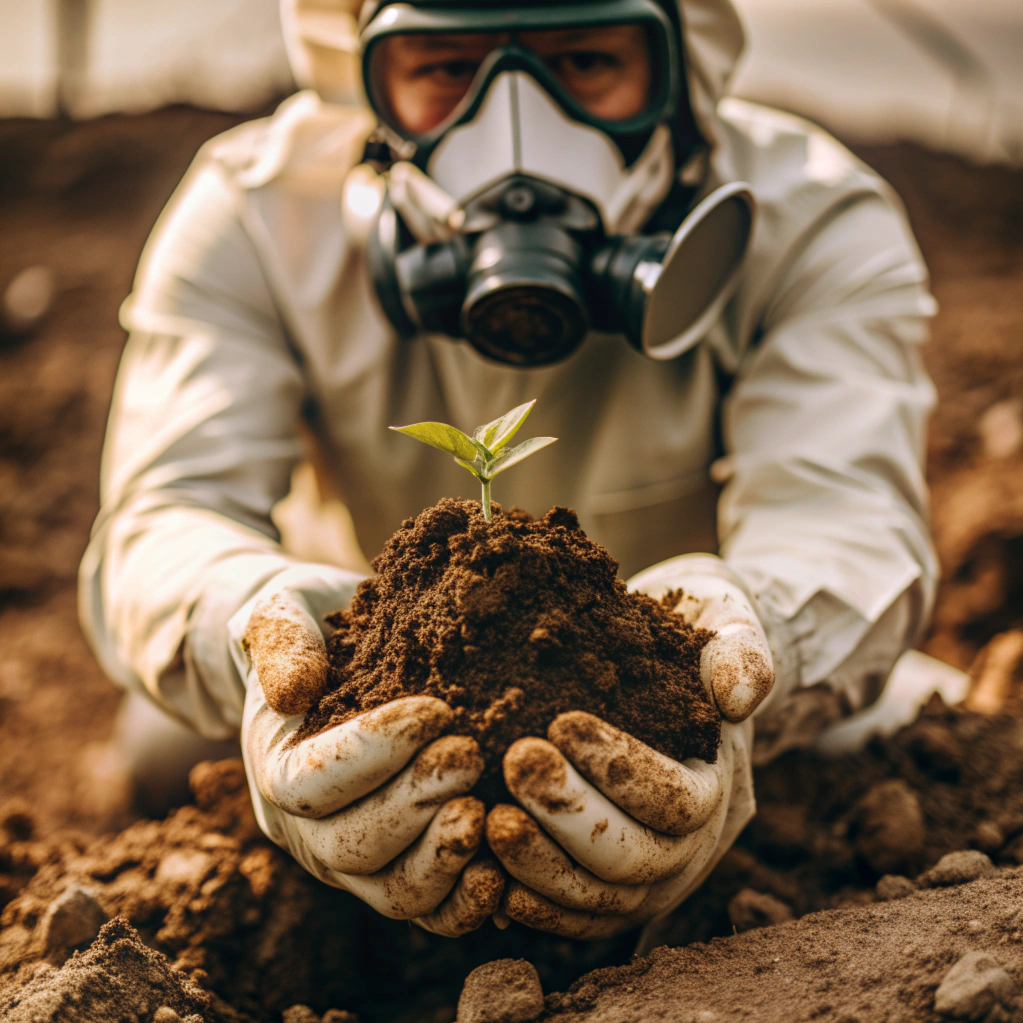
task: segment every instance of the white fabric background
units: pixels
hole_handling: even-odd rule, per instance
[[[750,48],[734,85],[737,94],[807,115],[847,139],[866,141],[908,139],[984,161],[1023,163],[1023,4],[1015,0],[737,0],[749,28]],[[64,104],[74,117],[90,117],[114,111],[142,111],[178,101],[235,112],[257,108],[293,87],[276,15],[278,0],[180,0],[157,6],[147,0],[8,0],[0,4],[0,116],[51,116],[59,110],[58,35],[61,13],[87,10],[91,29],[81,46],[85,75]]]

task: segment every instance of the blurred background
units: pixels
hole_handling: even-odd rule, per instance
[[[907,140],[985,161],[1023,161],[1023,6],[1016,0],[737,0],[749,29],[749,53],[734,88],[739,95],[796,111],[822,123],[846,139],[873,142]],[[254,110],[293,87],[277,17],[277,0],[186,0],[155,6],[142,0],[35,0],[4,5],[0,13],[0,117],[91,117],[118,112],[140,113],[179,102],[228,112]]]
[[[77,629],[74,576],[96,510],[101,440],[123,336],[116,318],[150,227],[201,143],[246,118],[267,113],[294,88],[273,0],[25,0],[0,3],[0,728],[0,798],[29,802],[42,831],[70,825],[95,833],[119,826],[129,817],[127,785],[105,744],[120,695],[100,674]],[[941,310],[926,357],[941,396],[927,451],[935,536],[945,576],[927,651],[973,674],[972,700],[992,709],[1007,708],[1023,686],[1023,64],[1023,3],[1011,0],[739,0],[751,44],[734,86],[737,94],[795,111],[822,123],[889,179],[903,197],[927,259]],[[342,510],[319,515],[335,551],[343,544]],[[290,529],[298,544],[325,533],[300,516]]]

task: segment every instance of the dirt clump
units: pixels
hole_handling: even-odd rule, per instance
[[[226,1017],[215,1011],[210,996],[184,974],[171,968],[167,957],[149,949],[124,917],[118,917],[105,925],[90,948],[73,956],[58,969],[46,963],[39,965],[27,984],[6,998],[0,998],[0,1012],[7,1023],[92,1023],[96,1021],[136,1019],[148,1023],[230,1023],[233,1013]]]
[[[712,634],[687,625],[668,603],[628,592],[617,576],[618,563],[584,534],[573,511],[556,507],[538,520],[519,509],[495,509],[492,523],[487,523],[477,502],[445,498],[400,526],[373,563],[375,575],[361,584],[350,606],[327,619],[336,630],[328,643],[330,670],[327,692],[294,735],[296,741],[402,696],[424,694],[440,697],[457,710],[453,731],[478,739],[487,765],[484,784],[500,798],[500,757],[522,735],[546,735],[548,725],[561,712],[585,709],[676,760],[696,756],[713,763],[720,736],[720,717],[706,698],[699,677],[700,652]]]
[[[457,1023],[530,1023],[542,1014],[544,1007],[544,996],[536,968],[526,960],[500,959],[484,964],[476,969],[467,977],[457,1008]]]

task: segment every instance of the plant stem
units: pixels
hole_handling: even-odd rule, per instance
[[[482,497],[481,502],[483,510],[485,521],[490,522],[492,519],[490,493],[490,480],[481,481],[482,489]]]

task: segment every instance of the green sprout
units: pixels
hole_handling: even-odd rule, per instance
[[[490,492],[490,483],[495,476],[557,440],[553,437],[534,437],[506,451],[507,445],[529,415],[536,399],[510,410],[499,418],[476,428],[471,437],[453,426],[437,422],[423,422],[389,429],[404,434],[452,455],[457,463],[471,472],[482,485],[481,502],[486,522],[492,520]]]

